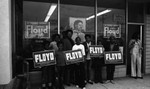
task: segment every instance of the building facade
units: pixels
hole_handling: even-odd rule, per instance
[[[85,34],[91,34],[94,40],[95,40],[95,44],[103,38],[107,38],[107,37],[111,32],[107,28],[114,26],[118,27],[119,31],[114,32],[116,37],[118,37],[118,42],[123,49],[123,53],[124,61],[121,65],[116,65],[115,77],[122,77],[130,75],[131,67],[130,57],[128,45],[130,39],[135,32],[140,32],[140,37],[142,41],[142,45],[144,49],[142,53],[142,71],[144,75],[150,73],[150,60],[149,56],[150,52],[149,42],[150,34],[149,30],[150,24],[150,6],[149,8],[150,0],[112,0],[114,1],[108,0],[78,0],[72,1],[68,0],[62,1],[64,0],[51,0],[53,1],[45,0],[0,0],[0,21],[0,25],[1,29],[1,39],[0,37],[1,44],[0,46],[1,50],[0,59],[0,73],[0,84],[5,84],[9,82],[13,77],[22,72],[22,67],[17,63],[20,63],[20,60],[32,57],[32,51],[30,50],[30,46],[33,40],[38,43],[42,42],[42,39],[29,39],[25,37],[25,32],[26,22],[43,22],[51,5],[56,4],[57,6],[54,12],[48,21],[50,24],[50,36],[55,33],[61,34],[65,29],[70,28],[74,28],[72,24],[75,20],[81,20],[86,22],[84,24]],[[88,17],[101,13],[106,10],[110,10],[111,11],[106,13],[98,16],[89,20]],[[20,68],[17,67],[20,66]],[[105,66],[104,69],[105,72]]]

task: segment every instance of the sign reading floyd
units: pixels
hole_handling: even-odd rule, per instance
[[[97,57],[102,56],[103,52],[104,54],[104,49],[102,45],[91,45],[90,47],[89,45],[89,50],[91,58],[92,57]]]
[[[50,23],[48,22],[30,22],[26,21],[25,24],[25,30],[24,34],[26,39],[45,39],[50,38]]]
[[[71,50],[69,51],[64,51],[66,60],[66,63],[67,65],[76,63],[81,62],[83,62],[84,61],[82,51],[80,50]]]
[[[54,65],[56,64],[56,61],[54,55],[54,51],[52,50],[47,50],[49,51],[45,51],[33,52],[34,63],[34,67],[41,67],[45,66]]]
[[[111,51],[109,52],[105,52],[104,54],[105,64],[118,64],[123,63],[123,57],[121,52],[119,51]]]
[[[104,38],[108,38],[112,35],[116,37],[114,38],[121,38],[121,25],[115,24],[104,24],[104,28],[103,31],[104,29],[103,34]]]

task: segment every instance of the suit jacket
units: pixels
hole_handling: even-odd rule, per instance
[[[112,50],[111,49],[110,45],[111,47],[111,43],[109,42],[103,47],[105,47],[105,51],[113,51],[119,51],[119,45],[116,43],[114,43],[114,48],[113,46]]]

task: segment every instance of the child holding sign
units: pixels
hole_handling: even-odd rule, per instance
[[[59,82],[58,85],[59,83],[58,88],[61,89],[65,89],[63,85],[63,80],[64,72],[65,62],[65,58],[63,50],[63,42],[58,42],[57,44],[58,48],[58,52],[57,50],[55,54],[56,56],[57,68],[58,82]]]
[[[49,65],[51,66],[43,66],[42,69],[42,89],[47,89],[48,88],[52,89],[56,86],[54,86],[55,74],[55,66],[53,65]],[[44,50],[46,50],[44,51],[49,50],[49,41],[47,41],[45,40],[43,44],[44,46]]]
[[[82,62],[78,63],[77,63],[75,71],[77,72],[75,72],[76,84],[82,89],[86,89],[85,86],[85,80],[84,82],[85,78],[85,74],[84,63]],[[82,52],[83,56],[85,56],[85,49],[83,44],[81,44],[81,38],[80,37],[76,37],[75,42],[77,43],[73,46],[72,50],[76,50],[80,49]]]

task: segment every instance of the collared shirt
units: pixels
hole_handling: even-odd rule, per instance
[[[87,53],[87,58],[85,59],[90,60],[91,59],[90,54],[90,52]],[[87,45],[87,46],[89,50],[89,46],[91,45],[91,42],[87,43],[86,41]]]

